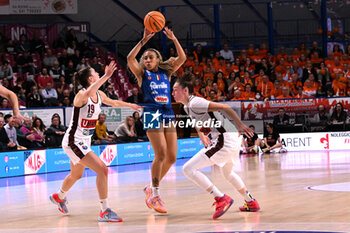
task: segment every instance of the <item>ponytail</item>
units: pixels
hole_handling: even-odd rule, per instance
[[[81,86],[84,88],[88,88],[89,84],[88,78],[92,75],[91,74],[90,67],[87,67],[82,69],[77,72],[74,73],[73,80],[73,90],[75,94],[77,94],[79,90],[80,85]]]
[[[183,88],[186,88],[187,87],[189,91],[189,94],[192,94],[194,90],[192,80],[192,73],[190,72],[186,72],[182,77],[178,78],[176,82],[180,84],[179,85]]]

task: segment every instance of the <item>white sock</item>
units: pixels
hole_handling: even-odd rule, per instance
[[[160,195],[160,191],[159,187],[152,187],[151,185],[152,193],[152,198]]]
[[[107,208],[109,208],[108,200],[106,199],[100,199],[100,204],[102,213],[103,212],[105,212]]]
[[[57,193],[59,198],[62,200],[64,199],[67,193],[67,192],[62,190],[62,188],[60,188]]]
[[[242,194],[245,200],[245,201],[250,202],[254,199],[251,194],[250,194],[248,190],[247,190],[245,194]]]
[[[225,195],[219,191],[221,190],[219,190],[216,186],[212,186],[214,187],[208,192],[211,194],[215,197],[222,197]]]

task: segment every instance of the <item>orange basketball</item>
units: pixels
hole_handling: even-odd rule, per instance
[[[144,24],[147,30],[151,32],[158,32],[162,30],[164,28],[165,24],[165,19],[161,12],[156,11],[152,11],[148,13],[147,14],[144,19]]]

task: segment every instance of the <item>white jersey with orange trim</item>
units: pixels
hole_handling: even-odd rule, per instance
[[[71,119],[68,130],[67,130],[62,143],[68,145],[69,141],[75,138],[90,139],[94,133],[99,114],[100,114],[102,101],[100,96],[97,91],[97,102],[95,102],[89,97],[87,102],[84,106],[80,107],[73,107],[73,111]]]
[[[208,109],[210,101],[203,98],[191,95],[189,99],[188,105],[184,105],[184,109],[189,116],[190,116],[192,120],[195,120],[197,128],[206,135],[210,134],[212,139],[217,138],[220,134],[227,133],[237,133],[238,131],[234,124],[226,117],[220,112],[208,112]]]

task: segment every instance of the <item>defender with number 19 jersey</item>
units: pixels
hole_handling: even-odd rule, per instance
[[[89,97],[87,102],[84,106],[80,107],[73,107],[73,111],[72,116],[69,127],[64,136],[62,143],[62,147],[65,152],[69,157],[74,164],[78,163],[87,153],[91,151],[90,144],[91,146],[91,138],[94,132],[98,118],[99,113],[100,115],[102,101],[100,96],[97,91],[97,102],[95,102]]]

